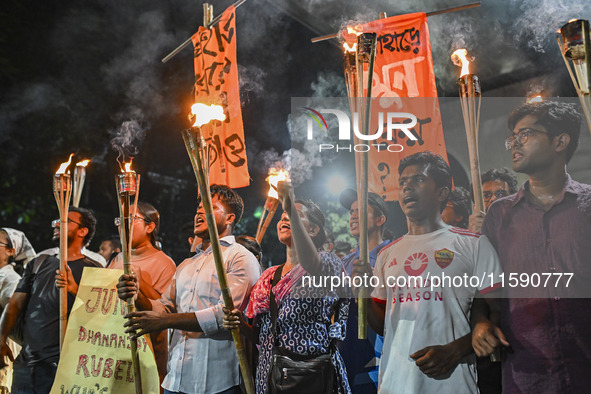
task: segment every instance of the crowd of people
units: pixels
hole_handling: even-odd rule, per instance
[[[441,156],[423,151],[406,157],[398,163],[398,202],[405,216],[408,232],[396,240],[386,227],[390,208],[378,194],[368,193],[366,234],[370,261],[363,261],[359,246],[336,241],[317,203],[296,198],[290,182],[279,182],[278,193],[283,212],[277,224],[277,237],[285,247],[284,263],[262,270],[262,249],[254,237],[233,235],[245,207],[238,193],[225,185],[210,185],[214,219],[234,309],[226,309],[214,262],[214,253],[203,204],[199,200],[194,222],[180,239],[194,254],[178,265],[162,251],[158,238],[160,215],[154,206],[141,201],[134,217],[131,244],[132,273],[120,277],[116,288],[121,299],[135,298],[137,310],[126,315],[125,330],[131,337],[150,336],[163,393],[242,393],[244,388],[231,331],[238,329],[245,340],[257,393],[584,393],[590,385],[591,341],[586,332],[591,323],[591,301],[585,291],[591,268],[587,262],[591,253],[591,186],[577,182],[565,170],[577,148],[583,117],[572,104],[545,101],[518,106],[509,117],[509,137],[498,142],[511,152],[512,170],[529,178],[520,188],[514,174],[506,168],[490,169],[481,175],[485,212],[474,212],[471,191],[453,185],[451,168]],[[60,358],[59,329],[59,287],[68,289],[68,309],[72,308],[84,267],[122,268],[121,243],[118,237],[103,240],[98,254],[88,250],[97,222],[89,209],[70,207],[67,224],[67,269],[61,272],[57,248],[36,254],[23,232],[10,228],[0,228],[0,381],[0,393],[50,393]],[[572,281],[536,287],[536,294],[508,291],[510,277],[572,274]],[[340,194],[340,205],[349,212],[349,234],[358,240],[361,236],[360,207],[356,191],[349,188]],[[304,277],[349,278],[348,285],[303,287]],[[358,339],[361,287],[369,287],[365,307],[368,325],[365,339]],[[455,278],[483,278],[475,284],[456,284]],[[54,241],[60,241],[60,221],[53,221]],[[441,278],[450,277],[449,286]]]

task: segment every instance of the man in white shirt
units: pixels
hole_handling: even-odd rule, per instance
[[[384,344],[380,366],[378,392],[383,393],[477,393],[475,358],[472,349],[470,327],[470,310],[473,299],[479,292],[483,294],[495,288],[500,268],[496,252],[486,237],[446,225],[442,220],[440,214],[447,201],[451,185],[451,173],[449,167],[441,157],[430,152],[421,152],[401,160],[399,167],[399,203],[406,216],[409,233],[383,248],[378,256],[373,274],[379,279],[379,284],[374,290],[368,304],[368,322],[378,333],[384,333]],[[373,272],[362,263],[357,263],[353,275]],[[486,279],[479,282],[463,279],[472,277]],[[441,281],[443,277],[451,278],[449,283]]]
[[[196,255],[186,260],[178,267],[172,283],[160,300],[150,301],[137,291],[137,282],[134,275],[121,277],[118,285],[119,297],[123,299],[138,295],[136,306],[143,311],[128,314],[127,331],[138,336],[154,331],[174,329],[169,350],[168,373],[162,385],[166,393],[240,393],[240,381],[238,361],[230,332],[223,329],[222,312],[223,301],[214,262],[208,229],[203,208],[201,203],[195,217],[195,233],[203,242]],[[236,242],[232,233],[243,212],[243,202],[239,195],[227,186],[211,185],[212,202],[229,288],[236,308],[243,310],[247,306],[251,290],[260,275],[259,265],[255,257],[242,246]]]

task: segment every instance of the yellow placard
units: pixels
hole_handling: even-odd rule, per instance
[[[86,267],[83,272],[77,296],[69,318],[66,333],[55,380],[50,394],[96,394],[115,393],[120,394],[135,393],[133,368],[131,361],[130,339],[123,326],[125,322],[124,316],[127,312],[126,303],[118,298],[116,287],[118,279],[122,274],[122,270]],[[160,393],[158,373],[150,341],[145,336],[138,339],[138,351],[140,360],[143,394],[156,394]]]

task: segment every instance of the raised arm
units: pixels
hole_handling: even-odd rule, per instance
[[[296,253],[297,257],[293,263],[299,263],[309,273],[313,275],[320,273],[322,268],[322,262],[318,252],[311,238],[303,224],[299,213],[296,209],[294,201],[295,201],[293,187],[291,182],[278,182],[278,196],[284,210],[287,214],[290,220],[290,225],[292,241],[292,248]]]

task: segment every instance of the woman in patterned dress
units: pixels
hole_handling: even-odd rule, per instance
[[[278,186],[278,192],[284,211],[277,226],[278,238],[287,247],[285,265],[273,266],[265,271],[253,288],[246,314],[250,318],[254,318],[254,325],[250,326],[243,319],[238,309],[231,311],[225,309],[224,327],[230,329],[240,326],[241,332],[259,344],[259,356],[256,374],[256,393],[263,394],[268,392],[267,384],[274,343],[274,339],[269,308],[269,297],[272,279],[277,269],[282,269],[281,279],[273,289],[278,307],[277,321],[279,346],[286,348],[295,353],[314,356],[329,353],[331,340],[343,340],[345,336],[345,329],[349,306],[348,299],[340,299],[335,291],[319,288],[312,288],[300,286],[303,275],[340,276],[343,271],[341,261],[333,254],[319,251],[325,240],[324,217],[317,205],[310,201],[294,200],[292,184],[281,181]],[[336,347],[332,354],[332,360],[336,374],[336,382],[335,393],[351,393],[343,361]],[[338,311],[332,324],[330,318]]]

